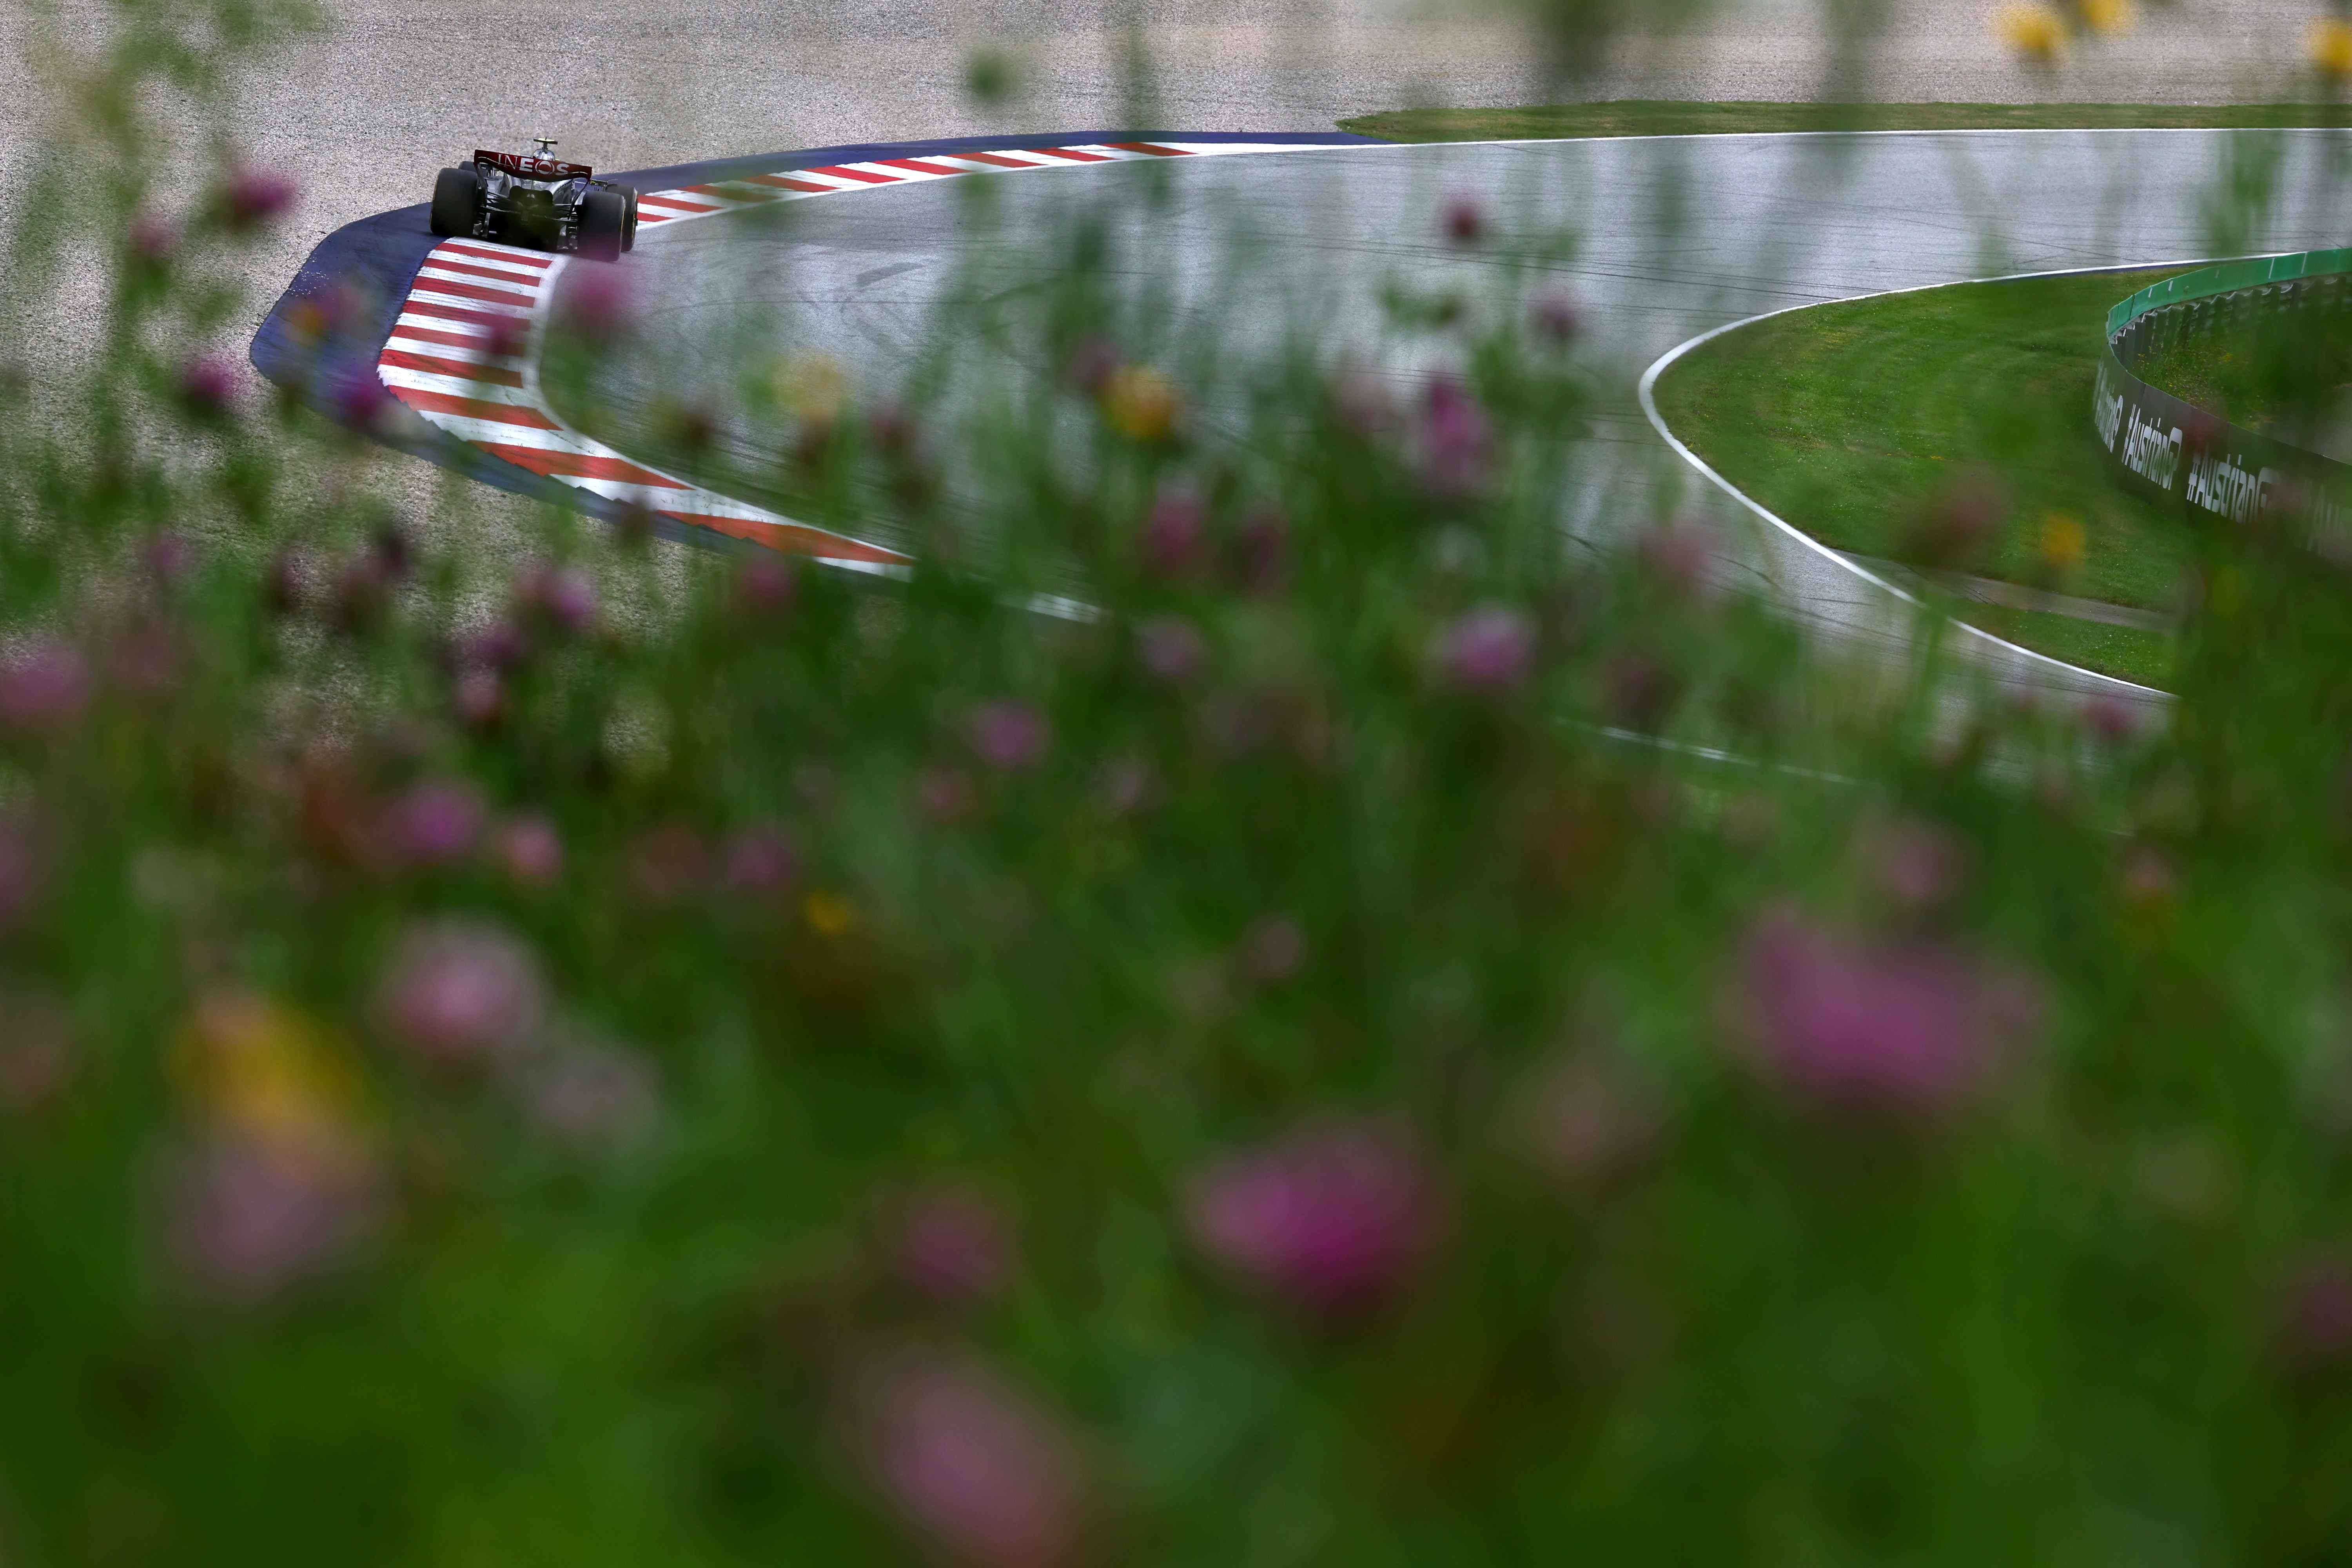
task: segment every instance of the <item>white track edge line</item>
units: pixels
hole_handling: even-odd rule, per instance
[[[1931,615],[1938,612],[1914,595],[1862,566],[1777,515],[1718,473],[1670,429],[1658,408],[1654,387],[1664,373],[1690,353],[1717,338],[1761,321],[1827,305],[1851,303],[1969,285],[2205,266],[2220,263],[2158,261],[2084,268],[2064,268],[1958,279],[1785,307],[1727,323],[1676,345],[1646,368],[1637,386],[1638,401],[1652,427],[1685,462],[1759,518],[1855,576]],[[2020,646],[1951,616],[1943,616],[1947,623],[1999,648],[2032,661],[2168,704],[2177,700],[2175,694],[2091,670]],[[2294,252],[2283,252],[2226,259],[2249,260]]]
[[[576,257],[556,253],[540,273],[527,298],[517,300],[531,328],[519,366],[524,381],[520,405],[529,407],[559,426],[555,433],[578,446],[582,456],[611,457],[676,483],[688,496],[705,497],[744,513],[735,520],[803,530],[840,539],[845,543],[905,558],[900,551],[789,517],[680,479],[572,427],[551,405],[541,386],[540,365],[551,320],[556,280]],[[893,171],[891,179],[838,184],[823,191],[778,191],[775,195],[754,201],[709,198],[723,203],[699,210],[663,215],[646,233],[681,222],[756,209],[781,200],[803,200],[844,191],[879,189],[894,184],[920,183],[972,174],[1023,172],[982,166],[953,174],[928,174],[913,171]],[[1348,143],[1188,143],[1171,141],[1155,144],[1185,149],[1180,156],[1201,156],[1202,148],[1216,149],[1211,155],[1344,149]],[[1034,612],[1066,620],[1089,621],[1100,618],[1097,608],[1063,595],[1040,593],[1029,595],[1024,603]],[[813,552],[794,552],[828,565],[845,567],[884,576],[903,577],[911,574],[912,563],[866,562],[816,554]],[[1172,163],[1170,155],[1133,153],[1104,143],[1072,143],[1067,146],[1079,151],[1102,151],[1110,155],[1094,161],[1114,163]],[[428,415],[418,409],[419,415],[478,449],[481,440],[457,434],[441,420],[470,419],[470,416]],[[570,488],[593,493],[582,476],[543,475]],[[1032,168],[1087,168],[1091,162],[1066,161],[1026,165]],[[640,195],[682,196],[690,187],[676,187]],[[418,278],[432,265],[430,252]],[[784,176],[807,171],[775,171]],[[446,245],[460,237],[439,241]],[[411,375],[434,374],[409,372]]]

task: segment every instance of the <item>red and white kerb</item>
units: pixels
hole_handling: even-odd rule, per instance
[[[799,522],[644,466],[562,423],[540,389],[540,353],[555,280],[572,258],[473,239],[451,239],[436,246],[416,275],[379,360],[378,374],[390,394],[426,420],[492,455],[565,484],[618,500],[632,501],[681,522],[782,552],[807,554],[844,567],[896,574],[910,563],[900,552]],[[669,224],[840,192],[967,174],[1160,158],[1311,149],[1275,143],[1122,143],[961,153],[872,161],[716,182],[639,196],[639,241]]]

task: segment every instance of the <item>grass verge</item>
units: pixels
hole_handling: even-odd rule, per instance
[[[2057,614],[1956,601],[1947,607],[1960,619],[2016,644],[2065,662],[2149,686],[2164,688],[2170,679],[2177,642],[2169,634],[2109,625]]]
[[[1343,131],[1400,142],[1837,131],[2158,128],[2282,128],[2352,124],[2352,106],[2322,103],[2219,106],[2110,104],[1713,102],[1619,100],[1560,105],[1475,109],[1418,109],[1380,112],[1338,122]]]
[[[2179,519],[2111,480],[2088,419],[2101,324],[2107,306],[2166,271],[1972,284],[1830,304],[1770,318],[1723,336],[1680,360],[1657,384],[1658,408],[1671,428],[1720,474],[1769,509],[1833,547],[1875,557],[1915,558],[1924,521],[1971,485],[1990,484],[2002,517],[1966,567],[1980,575],[2143,609],[2167,610],[2176,602],[2190,542]],[[2053,615],[1961,603],[1954,613],[2041,652],[2146,684],[2162,684],[2170,662],[2170,637]]]
[[[2262,363],[2238,337],[2206,338],[2171,344],[2150,354],[2136,367],[2136,373],[2149,384],[2236,424],[2252,428],[2263,428],[2276,412],[2259,380]]]

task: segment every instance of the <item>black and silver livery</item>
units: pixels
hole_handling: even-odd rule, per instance
[[[535,155],[477,150],[469,162],[439,172],[430,209],[431,232],[444,237],[467,237],[545,250],[577,254],[587,259],[612,262],[635,246],[639,195],[634,188],[594,179],[592,166],[556,160],[548,154],[555,140],[541,137]]]

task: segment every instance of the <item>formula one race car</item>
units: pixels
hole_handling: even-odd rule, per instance
[[[556,160],[548,155],[555,139],[541,137],[536,155],[476,150],[470,162],[439,172],[430,209],[431,232],[443,237],[467,237],[560,252],[575,252],[588,259],[611,262],[634,247],[638,214],[638,191],[593,177],[593,167]]]

